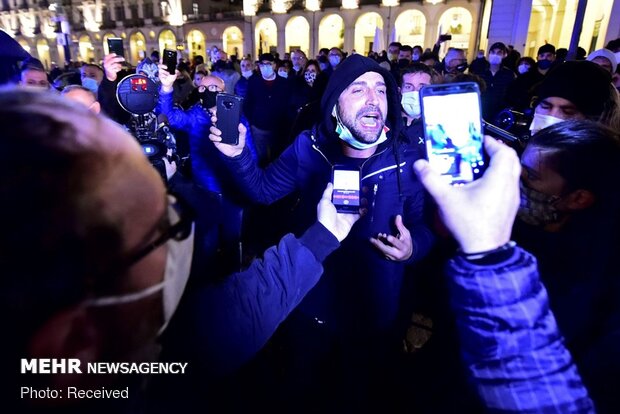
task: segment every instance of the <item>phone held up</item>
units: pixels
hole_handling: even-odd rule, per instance
[[[164,49],[162,62],[167,68],[166,70],[172,75],[174,75],[176,71],[177,59],[177,52],[174,50]]]
[[[350,167],[335,165],[332,170],[332,181],[333,185],[332,202],[336,208],[337,212],[342,213],[359,213],[360,205],[360,191],[361,187],[360,172],[358,168],[354,169]]]
[[[420,97],[428,162],[452,184],[464,184],[481,177],[487,165],[487,157],[484,151],[483,142],[480,96],[478,85],[472,81],[463,83],[443,84],[425,86],[420,91]]]
[[[230,145],[237,145],[239,134],[238,127],[240,120],[243,98],[235,95],[223,93],[219,93],[216,97],[217,119],[217,127],[221,132],[221,142]]]
[[[107,39],[108,51],[109,53],[113,53],[117,55],[117,56],[124,57],[124,53],[123,40],[122,38],[109,38]]]

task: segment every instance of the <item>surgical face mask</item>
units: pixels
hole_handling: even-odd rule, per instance
[[[332,116],[336,116],[335,117],[337,121],[336,132],[339,136],[339,138],[352,147],[359,150],[363,150],[375,147],[386,141],[387,137],[386,132],[390,130],[385,126],[384,126],[378,139],[373,143],[367,143],[361,142],[354,137],[348,127],[343,124],[338,113],[337,108],[335,105],[332,112]]]
[[[86,77],[82,79],[82,86],[96,94],[97,94],[98,90],[98,85],[96,79]]]
[[[274,70],[272,66],[273,65],[262,65],[258,68],[260,68],[261,75],[262,75],[264,79],[269,79],[273,78],[274,74]]]
[[[194,240],[194,230],[193,224],[189,236],[182,240],[169,239],[166,243],[167,249],[166,267],[163,280],[159,283],[138,292],[121,295],[96,298],[86,302],[86,306],[95,306],[95,307],[115,305],[134,302],[150,296],[161,290],[162,292],[163,323],[158,332],[158,336],[164,331],[175,312],[181,299],[189,277],[191,268]],[[173,207],[169,206],[169,216],[177,214]]]
[[[316,79],[317,74],[315,73],[317,72],[307,71],[304,74],[304,78],[306,82],[310,85],[312,85]]]
[[[219,92],[210,91],[205,89],[205,91],[199,93],[200,100],[202,104],[203,108],[208,109],[212,108],[216,106],[216,97],[218,93]]]
[[[390,61],[394,61],[398,59],[398,53],[394,53],[392,54],[388,54],[388,57]]]
[[[521,74],[528,72],[530,68],[529,65],[528,65],[523,64],[518,66],[518,72]]]
[[[545,70],[550,68],[552,64],[552,62],[548,60],[544,59],[543,60],[539,60],[537,63],[538,68],[542,69],[540,70]]]
[[[328,56],[328,59],[332,67],[336,67],[340,62],[341,60],[340,56],[336,56],[338,55],[334,56]]]
[[[525,185],[520,180],[520,204],[517,215],[523,221],[528,224],[536,226],[542,226],[551,223],[557,222],[559,215],[555,204],[562,198],[554,195],[548,195],[530,188]]]
[[[402,94],[401,102],[403,109],[408,116],[412,118],[418,118],[421,114],[421,109],[419,95],[419,91],[412,91],[410,92],[406,92]]]
[[[490,54],[489,57],[489,63],[493,65],[498,65],[502,63],[502,59],[503,59],[501,55],[494,54]]]
[[[548,115],[541,114],[535,113],[531,124],[529,128],[532,134],[533,135],[539,131],[545,128],[556,124],[564,121],[563,119]]]
[[[285,70],[279,70],[278,73],[278,75],[284,78],[288,78],[288,72]]]
[[[241,71],[241,75],[245,78],[248,79],[253,73],[253,71],[252,70],[249,70],[245,71]]]

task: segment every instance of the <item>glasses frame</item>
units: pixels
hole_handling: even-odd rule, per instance
[[[181,241],[186,239],[190,236],[195,216],[191,208],[183,198],[173,193],[168,193],[167,198],[166,213],[170,226],[156,239],[129,256],[125,262],[123,268],[127,268],[132,266],[161,246],[171,240]],[[175,211],[179,219],[176,223],[170,225],[171,215],[171,208]]]

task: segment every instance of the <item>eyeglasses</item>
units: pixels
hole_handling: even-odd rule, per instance
[[[180,196],[170,194],[166,197],[168,198],[166,216],[165,218],[167,227],[158,238],[147,245],[139,249],[128,257],[123,263],[122,268],[127,268],[132,266],[148,255],[156,249],[172,239],[178,241],[187,239],[191,233],[194,214],[190,206]]]
[[[202,85],[198,87],[199,92],[203,92],[206,90],[210,91],[211,92],[223,92],[223,90],[220,86],[213,84],[211,85],[206,85],[208,86]]]

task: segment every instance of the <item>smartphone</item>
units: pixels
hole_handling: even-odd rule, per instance
[[[162,59],[163,64],[167,66],[167,71],[172,75],[174,75],[176,71],[177,59],[177,52],[173,50],[165,49],[164,48],[163,55],[163,61]]]
[[[480,95],[478,85],[473,82],[442,84],[425,86],[420,91],[420,97],[428,162],[452,184],[464,184],[481,177],[487,165],[487,158],[484,152],[483,143]]]
[[[217,127],[221,132],[222,143],[233,145],[237,145],[239,136],[238,127],[240,121],[243,99],[242,97],[230,94],[220,93],[216,97],[217,119]]]
[[[445,41],[453,39],[451,34],[441,34],[439,38],[440,42],[444,42]]]
[[[360,190],[361,186],[360,179],[360,170],[344,166],[335,165],[332,170],[332,181],[333,185],[332,202],[336,208],[337,212],[342,213],[359,213],[360,205]]]
[[[108,48],[108,52],[110,53],[114,53],[118,56],[124,57],[124,51],[123,42],[122,38],[108,38],[107,40]]]

